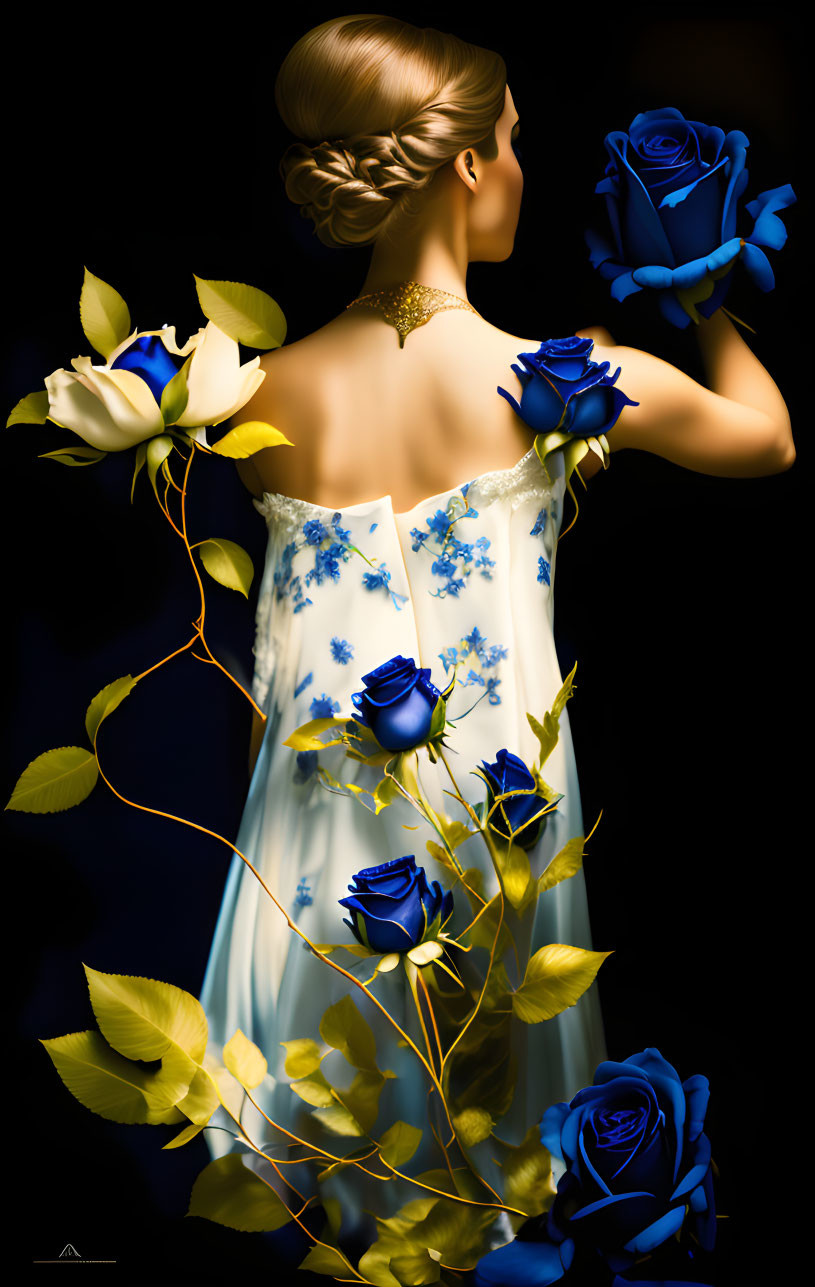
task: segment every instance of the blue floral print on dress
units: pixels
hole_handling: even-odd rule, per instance
[[[303,907],[312,905],[313,901],[309,885],[305,878],[302,878],[298,884],[296,897],[295,901],[297,905]]]
[[[294,776],[294,783],[301,784],[308,782],[316,772],[319,764],[318,757],[318,752],[314,750],[298,752],[296,756],[296,770]]]
[[[537,579],[538,583],[542,583],[548,586],[550,585],[551,564],[543,556],[539,556],[538,563],[538,570]]]
[[[319,697],[313,698],[310,707],[310,715],[312,719],[329,718],[340,711],[340,702],[332,699],[329,695],[324,693]]]
[[[389,588],[389,583],[392,575],[383,561],[373,572],[367,572],[363,574],[362,583],[367,590],[374,591],[383,588],[387,590],[396,608],[400,610],[409,597]]]
[[[538,565],[537,582],[550,586],[551,565],[548,559],[541,555],[538,560]],[[540,535],[545,538],[547,519],[547,511],[544,507],[539,512],[530,533],[531,536]],[[553,503],[553,514],[555,509],[554,501]]]
[[[413,553],[425,549],[433,558],[430,572],[444,582],[440,587],[428,592],[434,597],[458,596],[465,587],[474,567],[487,579],[492,579],[491,569],[496,563],[485,553],[491,544],[488,538],[481,537],[469,542],[461,539],[453,531],[454,525],[464,518],[478,518],[478,510],[468,504],[466,497],[469,483],[460,488],[461,494],[451,496],[444,510],[438,509],[424,520],[427,531],[414,527],[411,531]]]
[[[330,524],[315,518],[305,521],[301,528],[302,540],[297,537],[285,546],[274,574],[274,582],[277,598],[291,597],[295,614],[314,601],[305,595],[305,589],[315,583],[319,586],[327,580],[340,580],[340,562],[347,562],[355,549],[350,542],[350,530],[341,526],[342,511],[333,512]],[[294,557],[302,550],[314,550],[314,565],[302,576],[293,574]]]
[[[348,641],[335,636],[331,638],[330,643],[331,656],[334,661],[340,664],[347,664],[353,657],[353,646]]]
[[[313,680],[313,672],[309,672],[300,682],[296,687],[294,691],[294,696],[295,698],[299,697],[302,692]]]
[[[501,704],[501,697],[496,691],[501,682],[497,674],[485,675],[485,671],[495,670],[501,660],[508,656],[508,649],[498,644],[489,645],[486,636],[481,633],[478,627],[474,626],[472,631],[460,640],[458,646],[446,647],[439,655],[446,673],[456,666],[469,661],[470,667],[466,674],[457,673],[457,686],[467,687],[473,685],[483,687],[484,691],[478,701],[487,696],[489,705]]]

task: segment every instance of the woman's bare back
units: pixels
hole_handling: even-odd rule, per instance
[[[267,376],[257,393],[234,420],[263,419],[282,431],[295,447],[270,448],[239,464],[240,474],[252,493],[277,492],[339,509],[389,493],[396,512],[406,512],[425,499],[483,473],[512,467],[531,447],[535,434],[496,391],[499,384],[518,398],[521,386],[511,367],[519,352],[536,350],[540,342],[509,335],[467,311],[441,312],[407,336],[404,349],[399,348],[397,332],[377,314],[359,310],[341,315],[304,338],[260,358]]]

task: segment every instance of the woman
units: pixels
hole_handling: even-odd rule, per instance
[[[255,720],[251,753],[254,775],[237,844],[312,943],[346,942],[339,905],[355,872],[413,852],[436,878],[416,816],[400,799],[376,815],[353,798],[329,792],[317,768],[362,787],[377,780],[367,765],[354,769],[339,746],[309,757],[281,744],[297,726],[325,714],[351,715],[365,676],[393,656],[412,657],[444,689],[453,657],[464,661],[450,705],[457,787],[472,806],[482,799],[484,783],[469,771],[507,747],[529,765],[537,748],[526,714],[542,719],[562,685],[552,634],[552,590],[565,487],[562,459],[548,479],[532,447],[534,433],[497,389],[520,395],[511,365],[542,342],[501,332],[467,302],[466,271],[472,261],[504,262],[512,252],[524,181],[513,146],[520,126],[502,58],[442,34],[380,16],[332,19],[306,34],[285,58],[275,86],[278,109],[297,140],[282,159],[286,188],[328,246],[372,245],[369,269],[351,306],[316,332],[261,359],[268,377],[238,419],[267,421],[283,431],[295,448],[262,451],[238,467],[269,526],[269,546],[259,602],[254,696],[267,718]],[[655,356],[619,345],[599,326],[576,332],[595,341],[592,359],[622,368],[618,384],[629,400],[608,436],[610,451],[636,446],[695,471],[727,477],[753,477],[787,470],[795,457],[787,409],[776,385],[725,317],[719,312],[697,328],[711,390]],[[265,1051],[273,1078],[256,1092],[259,1105],[277,1124],[325,1143],[306,1105],[290,1091],[280,1042],[316,1037],[324,1009],[350,991],[348,983],[299,944],[250,871],[234,859],[202,993],[215,1055],[238,1026]],[[554,1019],[512,1031],[518,1074],[513,1106],[494,1124],[497,1136],[517,1144],[546,1107],[588,1083],[606,1051],[595,988]],[[571,837],[585,834],[566,711],[544,776],[563,797],[532,851],[533,871],[540,872]],[[381,1090],[382,1119],[426,1123],[428,1089],[413,1061],[373,1010],[359,1004],[376,1030],[378,1066],[397,1073]],[[584,882],[581,871],[540,900],[529,950],[551,942],[591,948]],[[370,1209],[390,1215],[399,1204],[390,1188],[345,1169],[323,1184],[321,1194],[341,1201],[344,1234],[372,1241]],[[409,1034],[417,1027],[400,971],[377,980],[376,993]],[[435,808],[453,813],[448,778],[427,768],[421,781]],[[453,556],[438,547],[439,515],[455,513],[461,538]],[[467,858],[493,894],[494,874],[479,853]],[[228,1135],[208,1130],[209,1147],[219,1156],[230,1148]],[[425,1155],[426,1137],[410,1168],[417,1175]],[[298,1167],[297,1184],[314,1182]]]

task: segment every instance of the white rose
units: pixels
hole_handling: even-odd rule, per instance
[[[48,418],[61,427],[71,430],[91,445],[105,451],[121,451],[164,432],[166,427],[155,397],[147,382],[133,370],[111,368],[114,361],[142,336],[159,335],[167,351],[183,359],[193,354],[187,375],[188,401],[183,414],[173,424],[189,430],[226,421],[248,402],[265,378],[258,356],[240,365],[239,344],[210,321],[179,348],[175,339],[175,327],[134,333],[112,351],[106,364],[95,367],[89,357],[76,357],[71,362],[74,372],[60,368],[44,379],[49,399]],[[189,434],[200,439],[202,434]]]

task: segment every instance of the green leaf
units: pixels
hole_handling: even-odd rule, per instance
[[[285,1071],[288,1076],[294,1078],[305,1077],[319,1067],[323,1056],[316,1042],[308,1038],[303,1038],[280,1043],[287,1051],[285,1062]]]
[[[311,1115],[321,1122],[330,1132],[343,1136],[359,1137],[365,1133],[350,1110],[338,1102],[334,1102],[329,1106],[317,1108]]]
[[[206,1051],[208,1027],[204,1010],[197,998],[177,986],[148,978],[101,973],[85,965],[91,1003],[101,1031],[112,1047],[125,1057],[143,1060],[161,1059],[173,1045],[196,1063],[200,1063]]]
[[[50,404],[47,389],[43,389],[26,395],[18,401],[12,410],[6,422],[7,429],[16,423],[35,424],[45,424]]]
[[[188,389],[188,376],[191,363],[194,356],[194,351],[187,358],[177,372],[161,391],[160,408],[165,427],[172,425],[182,416],[187,406],[189,394]]]
[[[458,872],[456,867],[448,852],[443,846],[432,840],[426,841],[426,847],[431,856],[437,860],[449,873],[458,877]]]
[[[359,1070],[349,1088],[336,1090],[335,1093],[365,1133],[370,1134],[378,1115],[379,1098],[386,1079],[384,1075],[378,1071]]]
[[[78,1101],[91,1111],[109,1120],[128,1124],[174,1122],[183,1120],[180,1112],[155,1093],[156,1074],[139,1067],[113,1050],[95,1029],[41,1041],[66,1087]]]
[[[128,308],[122,296],[110,285],[94,275],[85,267],[79,307],[81,324],[85,335],[93,347],[107,362],[111,352],[131,334],[131,322]]]
[[[249,1040],[245,1033],[238,1029],[224,1047],[224,1063],[232,1074],[249,1091],[260,1085],[269,1070],[267,1062],[254,1042]]]
[[[428,738],[432,739],[442,733],[445,727],[446,721],[446,703],[440,695],[433,710]]]
[[[211,1075],[203,1068],[198,1068],[195,1072],[186,1095],[176,1103],[176,1107],[200,1129],[208,1123],[219,1103],[218,1089]]]
[[[528,854],[517,845],[498,840],[496,847],[496,865],[500,874],[505,895],[516,910],[523,902],[531,880],[531,869]]]
[[[556,1195],[556,1188],[552,1175],[550,1153],[541,1143],[539,1123],[531,1126],[521,1144],[515,1147],[502,1142],[502,1147],[505,1153],[501,1163],[505,1176],[504,1203],[523,1211],[529,1216],[538,1215],[549,1209]]]
[[[377,1072],[375,1036],[350,995],[346,994],[341,1000],[327,1009],[319,1025],[320,1036],[327,1044],[340,1051],[349,1063],[356,1068]]]
[[[98,777],[98,766],[94,753],[82,747],[63,747],[46,751],[34,759],[22,773],[5,808],[32,813],[46,813],[64,811],[81,803],[92,791]]]
[[[342,717],[325,717],[312,720],[297,728],[282,744],[298,751],[322,749],[326,747],[339,744],[343,739],[336,739],[326,742],[320,740],[319,734],[330,728],[337,728],[346,724],[347,720]]]
[[[126,675],[110,683],[97,693],[88,706],[85,718],[85,725],[90,741],[94,744],[97,731],[103,720],[118,707],[139,681],[130,675]]]
[[[266,448],[282,445],[293,445],[282,432],[264,421],[244,421],[229,431],[210,448],[215,454],[232,459],[242,459],[247,458]]]
[[[573,876],[581,869],[585,836],[572,837],[552,860],[538,879],[537,884],[539,892],[543,893],[554,887],[560,882]]]
[[[457,1137],[465,1147],[472,1147],[489,1137],[495,1124],[491,1114],[481,1107],[471,1106],[452,1118],[453,1124]]]
[[[276,348],[283,344],[287,329],[285,317],[280,307],[272,297],[258,288],[239,282],[202,279],[193,274],[201,310],[219,329],[236,341],[250,347],[266,350]]]
[[[545,714],[542,726],[531,713],[527,712],[527,719],[540,744],[540,754],[537,767],[542,767],[559,739],[559,719],[567,700],[573,695],[574,687],[573,679],[577,666],[576,662],[569,674],[563,682],[550,711]]]
[[[133,504],[135,484],[138,475],[146,461],[147,451],[147,442],[140,442],[136,450],[135,457],[134,469],[131,486],[130,503]]]
[[[276,1192],[256,1173],[243,1163],[244,1155],[231,1153],[210,1163],[197,1178],[191,1193],[188,1215],[201,1217],[244,1232],[270,1232],[280,1228],[291,1220],[291,1216]]]
[[[156,480],[156,476],[160,466],[173,449],[173,438],[167,434],[162,434],[152,438],[147,442],[146,451],[146,458],[148,475],[155,494],[158,500],[158,492]]]
[[[412,1158],[417,1150],[423,1134],[422,1130],[401,1120],[397,1120],[381,1137],[379,1144],[379,1151],[383,1160],[395,1168],[400,1169]]]
[[[320,1274],[335,1276],[342,1275],[343,1279],[353,1278],[354,1270],[351,1264],[340,1250],[323,1243],[312,1246],[307,1255],[298,1267],[298,1271],[305,1270]]]
[[[240,545],[224,538],[208,538],[197,546],[203,564],[208,573],[216,582],[241,593],[247,598],[254,574],[254,567],[250,556]]]
[[[316,1107],[328,1107],[335,1103],[331,1085],[321,1070],[317,1069],[301,1079],[290,1083],[291,1090],[307,1103]]]
[[[529,961],[523,982],[512,996],[512,1007],[516,1016],[527,1023],[535,1023],[552,1018],[574,1004],[592,984],[601,965],[612,952],[595,952],[560,944],[549,944],[538,950]]]
[[[70,444],[49,452],[39,454],[37,458],[51,458],[69,466],[86,466],[97,462],[105,457],[109,453],[90,446],[74,446]]]
[[[204,1129],[203,1124],[191,1123],[184,1127],[179,1134],[163,1146],[163,1150],[169,1150],[181,1147],[197,1136]]]

